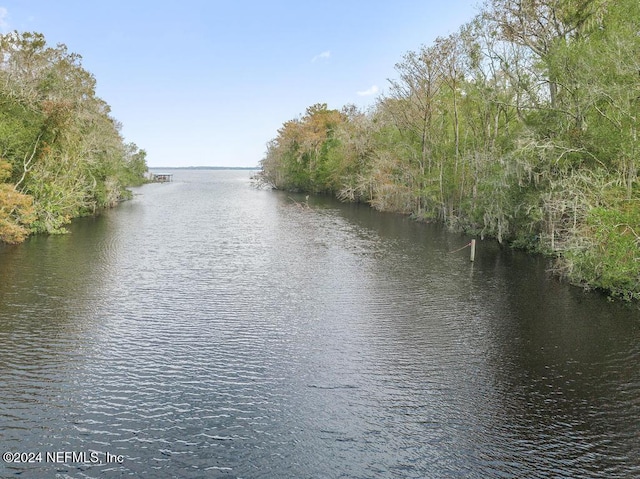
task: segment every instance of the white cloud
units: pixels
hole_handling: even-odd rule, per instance
[[[374,85],[369,88],[369,89],[363,91],[359,91],[358,90],[357,95],[362,96],[368,96],[376,94],[379,90],[378,86],[376,85]]]
[[[331,55],[331,52],[329,51],[325,51],[313,57],[312,62],[315,62],[321,59],[329,59]]]
[[[0,31],[8,31],[9,29],[9,24],[7,20],[9,16],[8,11],[5,7],[0,7]]]

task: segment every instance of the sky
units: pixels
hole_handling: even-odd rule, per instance
[[[388,90],[389,80],[397,77],[394,66],[406,54],[454,32],[479,12],[479,0],[336,0],[281,0],[263,1],[233,0],[129,1],[47,0],[0,0],[0,32],[5,33],[15,30],[43,33],[49,45],[65,44],[71,52],[82,55],[82,66],[97,78],[97,95],[111,106],[112,116],[122,124],[122,136],[147,152],[147,164],[152,167],[218,166],[257,167],[266,150],[266,145],[284,122],[303,115],[307,107],[321,102],[337,110],[350,103],[365,109]]]

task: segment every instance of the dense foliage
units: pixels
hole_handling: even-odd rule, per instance
[[[0,37],[0,241],[10,243],[19,242],[32,232],[61,232],[71,218],[92,213],[100,208],[112,206],[128,195],[125,186],[142,183],[147,168],[144,151],[131,144],[125,144],[119,132],[119,125],[110,115],[109,106],[95,94],[95,78],[81,67],[81,56],[68,52],[66,46],[48,47],[42,34],[13,32]]]
[[[637,121],[640,103],[640,4],[634,0],[489,0],[477,17],[453,34],[408,54],[395,66],[399,77],[391,82],[389,91],[370,111],[362,112],[351,106],[332,111],[325,105],[313,105],[301,118],[286,122],[268,146],[260,177],[275,188],[333,193],[343,200],[367,202],[377,209],[412,214],[418,219],[442,221],[454,228],[558,257],[558,270],[573,282],[604,289],[627,298],[640,297],[640,228]]]

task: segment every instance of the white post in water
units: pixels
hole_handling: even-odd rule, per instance
[[[471,242],[470,261],[473,262],[474,262],[475,258],[476,242],[476,240],[472,238]]]

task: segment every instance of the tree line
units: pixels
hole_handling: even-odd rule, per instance
[[[41,33],[15,32],[0,35],[0,242],[15,243],[22,241],[31,233],[60,233],[72,218],[93,213],[102,208],[113,206],[130,194],[124,187],[143,183],[147,169],[145,152],[132,143],[125,143],[120,133],[121,126],[110,114],[110,106],[96,95],[96,80],[82,65],[80,55],[69,52],[65,45],[49,46]]]
[[[640,3],[635,0],[488,0],[474,18],[454,33],[405,54],[396,66],[397,78],[390,80],[388,92],[378,98],[375,105],[364,112],[349,104],[338,110],[319,104],[308,107],[304,115],[284,123],[268,146],[259,177],[274,188],[332,194],[345,201],[365,202],[380,210],[410,214],[419,220],[443,222],[455,230],[496,238],[499,242],[554,256],[557,272],[575,283],[604,290],[624,298],[640,298],[640,216],[638,182],[638,115],[640,111]]]

